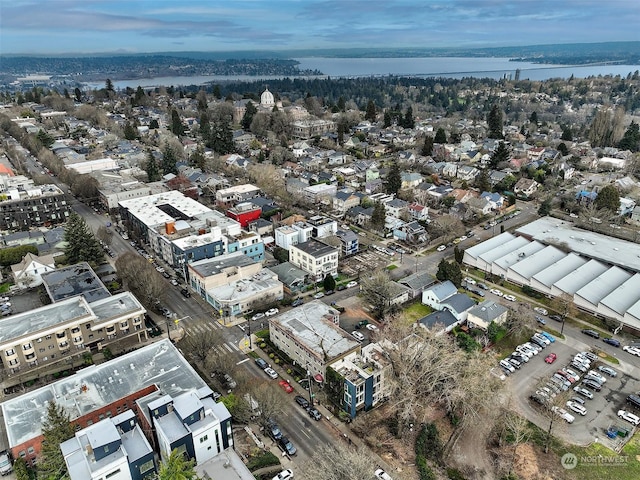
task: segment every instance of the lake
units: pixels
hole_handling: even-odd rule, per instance
[[[568,78],[572,75],[578,78],[602,75],[617,75],[626,76],[630,73],[640,69],[640,65],[590,65],[586,66],[537,64],[529,62],[510,62],[508,58],[444,57],[397,58],[341,58],[307,57],[297,59],[300,69],[316,69],[323,72],[323,76],[338,77],[399,76],[422,76],[456,78],[470,77],[499,79],[504,77],[514,79],[516,70],[520,68],[520,80],[546,80],[552,78]],[[209,83],[231,81],[250,81],[280,79],[286,76],[224,76],[203,75],[188,77],[175,76],[113,81],[114,87],[118,89],[144,87],[194,85],[203,85]],[[104,88],[104,82],[90,82],[85,84],[90,88]]]

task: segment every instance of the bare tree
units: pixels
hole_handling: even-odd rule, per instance
[[[360,287],[363,298],[372,305],[374,313],[381,318],[389,311],[393,292],[392,281],[387,270],[383,269],[375,270],[370,276],[360,278]]]
[[[341,480],[345,479],[354,480],[370,480],[376,467],[372,463],[371,457],[367,452],[343,446],[339,448],[329,445],[323,445],[318,447],[310,459],[300,466],[299,470],[296,472],[296,476],[304,480]],[[395,473],[393,478],[398,478]]]
[[[96,233],[96,237],[106,245],[111,245],[113,237],[112,236],[112,231],[102,224],[97,230]]]
[[[200,364],[204,365],[211,352],[213,346],[219,343],[220,337],[216,332],[206,329],[203,333],[199,332],[196,334],[188,334],[181,340],[179,345],[182,351],[193,357]]]
[[[561,334],[563,333],[566,317],[574,317],[577,313],[577,308],[574,303],[572,298],[568,293],[564,293],[559,296],[553,298],[551,302],[550,307],[560,315],[562,319]]]
[[[509,464],[509,469],[508,473],[511,474],[515,463],[518,446],[527,441],[531,433],[527,419],[518,413],[513,411],[507,411],[503,418],[505,432],[509,438],[509,440],[513,447],[513,451],[510,463]]]
[[[260,164],[258,165],[251,165],[248,169],[248,173],[253,182],[267,195],[271,197],[281,198],[285,198],[287,195],[284,178],[278,169],[273,164]]]
[[[440,236],[447,237],[461,235],[464,231],[464,226],[461,221],[457,217],[450,215],[442,215],[433,221],[430,225],[430,229],[434,237],[438,237]]]
[[[164,298],[166,288],[166,284],[160,275],[147,260],[131,252],[119,256],[116,261],[115,266],[121,279],[128,289],[132,291],[141,302],[147,306],[154,305],[155,302]]]

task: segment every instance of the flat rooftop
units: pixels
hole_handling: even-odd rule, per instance
[[[239,251],[238,251],[216,257],[197,261],[188,264],[188,267],[193,270],[199,275],[203,277],[207,277],[218,274],[231,267],[245,267],[256,263],[256,261]]]
[[[212,211],[209,208],[176,190],[169,191],[138,198],[119,201],[119,205],[123,208],[127,209],[131,215],[135,217],[149,228],[153,228],[171,221],[178,219],[164,211],[160,207],[168,205],[178,211],[186,218],[193,218],[197,216]]]
[[[68,322],[76,322],[80,320],[89,322],[96,319],[95,313],[83,297],[75,297],[22,313],[0,319],[0,345],[10,341],[13,344],[16,339],[34,332],[40,332],[44,335],[49,331],[52,333],[62,328],[62,326]]]
[[[294,247],[316,258],[324,256],[333,253],[338,253],[338,248],[327,245],[317,240],[313,239],[296,245]]]
[[[97,319],[95,323],[100,323],[111,320],[115,318],[129,317],[137,314],[142,315],[147,311],[140,303],[134,295],[129,292],[125,292],[91,303],[90,307]]]
[[[277,275],[267,269],[263,269],[251,277],[238,280],[234,282],[209,289],[206,293],[211,297],[222,302],[240,302],[244,299],[249,298],[283,284],[277,279]]]
[[[71,266],[58,269],[42,275],[43,283],[50,298],[55,302],[68,298],[82,295],[89,303],[112,296],[107,289],[97,276],[87,262],[82,262]]]
[[[202,388],[207,386],[170,341],[165,339],[99,365],[90,366],[69,377],[7,401],[1,404],[9,445],[12,448],[40,435],[49,402],[55,401],[66,409],[72,419],[78,418],[151,385],[157,385],[161,391],[174,397],[190,390]]]

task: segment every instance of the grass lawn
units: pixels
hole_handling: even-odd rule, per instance
[[[413,323],[427,315],[432,313],[432,309],[429,307],[419,302],[416,302],[405,309],[403,312],[408,321],[410,321]]]
[[[391,264],[386,267],[386,269],[389,271],[391,271],[398,268],[398,266],[394,264]]]
[[[567,452],[573,453],[577,458],[577,468],[568,471],[572,478],[583,480],[603,480],[607,479],[626,480],[636,480],[640,478],[640,462],[637,456],[640,452],[640,437],[637,433],[623,449],[621,454],[619,455],[601,444],[596,443],[584,448],[574,447],[570,447],[558,452],[560,456]]]

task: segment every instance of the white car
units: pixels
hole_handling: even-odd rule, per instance
[[[314,299],[319,299],[324,297],[326,295],[322,292],[319,292],[314,295],[313,296]]]
[[[638,356],[640,357],[640,348],[629,346],[625,346],[624,345],[623,350],[633,355]]]
[[[477,284],[475,283],[477,282],[473,279],[469,277],[466,277],[462,280],[468,284],[473,285]]]
[[[607,379],[603,375],[598,372],[594,370],[590,370],[587,375],[591,375],[593,377],[598,379],[599,383],[606,383]]]
[[[490,292],[491,293],[499,297],[502,297],[503,295],[503,294],[500,290],[496,289],[491,289]]]
[[[617,413],[618,417],[619,417],[631,423],[637,427],[640,423],[640,418],[636,415],[629,412],[623,410],[619,410]]]
[[[276,315],[279,313],[279,309],[275,308],[272,308],[265,312],[265,316],[267,316],[267,317]]]
[[[499,363],[501,366],[502,367],[506,369],[512,373],[515,372],[515,368],[512,364],[505,360],[501,360]]]
[[[580,376],[575,372],[574,371],[567,368],[564,368],[563,370],[567,375],[568,376],[574,379],[574,381],[576,381],[580,379]]]
[[[378,329],[379,328],[375,325],[371,323],[368,323],[366,326],[367,329],[371,331],[377,331]]]
[[[361,342],[365,340],[365,338],[363,334],[357,331],[353,331],[352,334],[353,337],[357,340]]]
[[[276,475],[272,480],[289,480],[294,478],[292,470],[288,469],[284,470]]]
[[[544,315],[544,316],[548,315],[548,311],[546,309],[539,307],[535,307],[534,310],[536,312],[540,314],[540,315]]]
[[[512,295],[504,295],[504,297],[503,298],[507,300],[512,302],[516,301],[516,297]]]
[[[392,476],[391,478],[383,469],[377,469],[374,473],[377,479],[384,480],[392,480]]]
[[[438,252],[444,251],[447,248],[446,245],[440,245],[437,249]]]
[[[573,389],[574,391],[583,396],[589,399],[593,399],[593,394],[588,390],[579,386],[575,386]]]
[[[581,415],[581,416],[585,416],[587,413],[587,411],[585,407],[576,402],[570,401],[566,401],[566,406],[573,411]]]
[[[347,283],[346,286],[348,288],[356,287],[358,284],[358,282],[356,281],[351,281]]]
[[[563,409],[556,406],[552,406],[552,411],[562,418],[568,423],[572,423],[575,419],[575,417],[567,412],[567,411]]]
[[[264,369],[264,371],[269,377],[273,379],[277,379],[278,377],[278,373],[270,367],[268,367]]]

